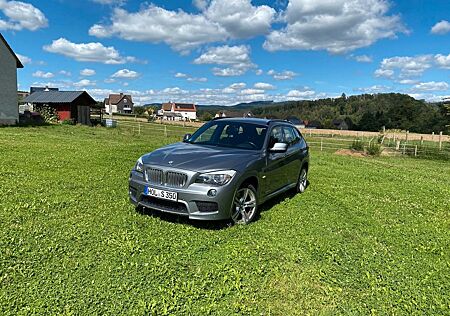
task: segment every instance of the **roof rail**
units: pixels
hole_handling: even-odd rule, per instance
[[[282,119],[270,119],[267,124],[268,125],[273,122],[280,122],[292,124],[290,121]]]

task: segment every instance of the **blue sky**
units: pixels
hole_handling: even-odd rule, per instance
[[[14,1],[0,0],[0,31],[23,61],[25,68],[18,71],[20,89],[28,90],[30,86],[47,85],[65,90],[86,90],[97,99],[101,100],[111,92],[131,92],[138,104],[173,101],[228,105],[256,100],[296,100],[366,93],[396,92],[407,93],[417,98],[435,101],[450,95],[450,1],[446,0],[280,0],[272,1],[229,0],[159,1],[145,2],[128,0],[78,0]]]

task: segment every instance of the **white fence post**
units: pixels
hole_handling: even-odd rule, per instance
[[[321,138],[320,147],[321,152],[323,149],[323,138]]]
[[[442,138],[443,132],[441,131],[439,135],[439,149],[441,152],[442,148]]]
[[[417,152],[418,148],[417,144],[415,147],[414,156],[417,157]]]
[[[165,124],[164,126],[164,134],[166,138],[167,136],[167,128]]]

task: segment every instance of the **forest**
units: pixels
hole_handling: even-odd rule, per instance
[[[242,113],[250,111],[256,117],[278,118],[283,119],[294,117],[320,128],[335,128],[339,122],[345,121],[348,128],[352,130],[379,131],[383,126],[387,129],[397,129],[420,133],[443,132],[448,134],[450,121],[448,106],[443,103],[428,103],[422,100],[417,100],[408,95],[396,93],[388,93],[386,94],[366,94],[347,97],[344,93],[340,98],[329,98],[316,100],[290,101],[274,103],[254,104],[250,107],[241,105],[230,107],[200,107],[199,117],[206,119],[214,116],[219,111],[231,111],[235,113]]]

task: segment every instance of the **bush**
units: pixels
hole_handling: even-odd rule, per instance
[[[364,146],[362,141],[358,139],[355,139],[350,147],[350,149],[352,149],[358,151],[364,151]]]
[[[63,125],[75,125],[73,120],[71,119],[67,119],[65,120],[64,120],[60,123]]]
[[[381,150],[381,145],[375,142],[371,142],[368,147],[367,149],[367,153],[372,156],[379,156],[381,154],[382,148]]]

